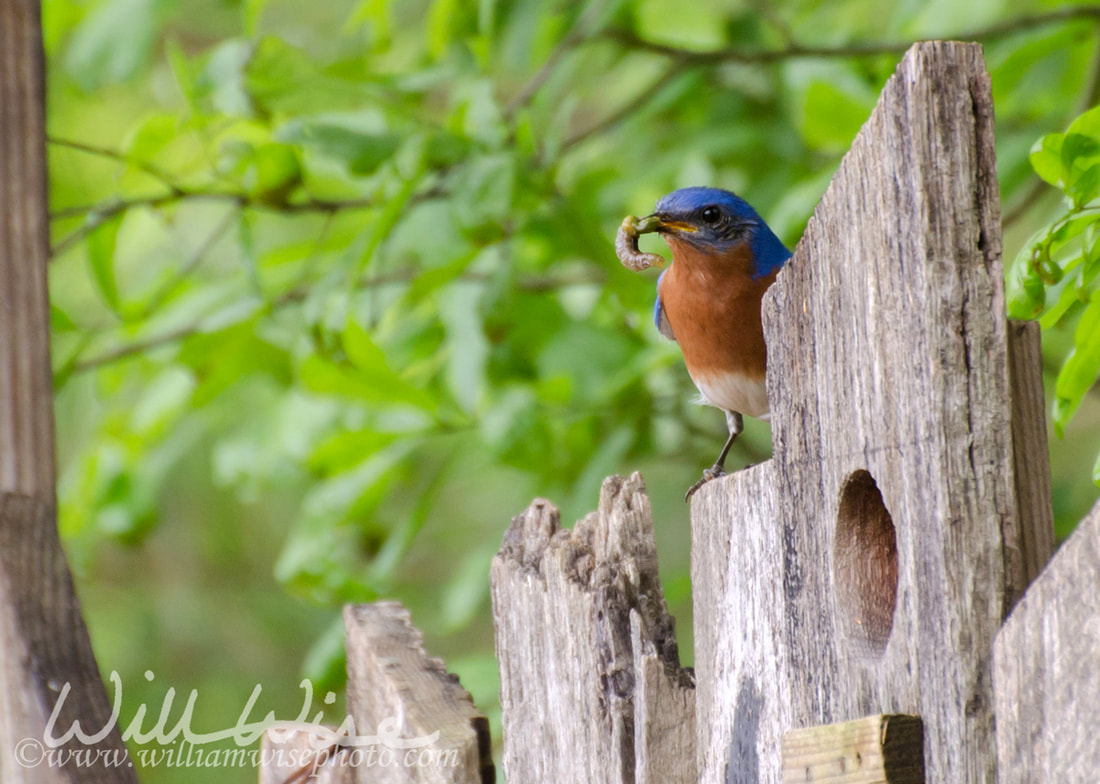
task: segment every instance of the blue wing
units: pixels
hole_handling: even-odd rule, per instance
[[[661,281],[668,270],[666,269],[661,274],[658,280],[657,285],[658,293],[655,301],[654,310],[654,322],[660,333],[666,338],[675,342],[676,338],[671,325],[664,310],[659,293]]]

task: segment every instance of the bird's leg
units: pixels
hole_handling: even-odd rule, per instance
[[[743,417],[739,412],[725,411],[729,435],[715,463],[709,468],[704,470],[702,478],[690,487],[685,495],[685,502],[689,501],[692,495],[701,487],[708,482],[725,474],[724,463],[735,440],[743,431]]]

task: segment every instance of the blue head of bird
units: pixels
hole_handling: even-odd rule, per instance
[[[678,246],[698,257],[719,259],[749,251],[748,257],[752,260],[752,278],[764,277],[779,269],[791,254],[766,223],[748,203],[733,193],[725,190],[707,187],[688,187],[671,192],[657,202],[654,215],[661,221],[656,231],[663,233],[676,258]]]

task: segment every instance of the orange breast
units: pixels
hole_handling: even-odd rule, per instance
[[[683,353],[687,369],[698,386],[701,379],[731,375],[747,380],[763,380],[766,370],[766,352],[760,315],[761,298],[778,273],[758,279],[751,278],[752,261],[748,247],[744,245],[725,256],[707,254],[672,236],[666,236],[673,253],[674,262],[662,278],[659,292],[667,317]]]

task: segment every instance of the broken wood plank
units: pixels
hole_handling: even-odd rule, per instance
[[[508,781],[590,784],[695,784],[694,723],[694,689],[690,671],[680,668],[673,627],[659,582],[651,510],[640,475],[605,479],[597,511],[580,520],[572,531],[561,529],[558,510],[547,501],[537,500],[514,520],[492,565],[491,586],[504,726],[503,772]]]
[[[265,732],[261,741],[259,784],[353,784],[354,779],[348,756],[333,746],[329,734],[319,736],[306,731],[275,728]],[[334,735],[337,728],[325,727]]]
[[[888,715],[880,714],[837,724],[816,726],[787,732],[782,740],[783,784],[924,784],[923,731],[920,717],[902,714]]]
[[[373,742],[348,748],[349,758],[359,784],[407,784],[422,782],[436,784],[488,784],[495,780],[487,718],[474,706],[468,693],[440,659],[427,656],[420,631],[413,626],[408,611],[397,602],[380,602],[372,604],[346,605],[344,611],[347,650],[348,706],[360,744],[367,737],[376,737]]]
[[[993,668],[1000,784],[1032,784],[1036,782],[1094,782],[1100,769],[1100,744],[1097,740],[1097,728],[1100,724],[1100,505],[1099,501],[1036,579],[1006,621],[995,641]]]

